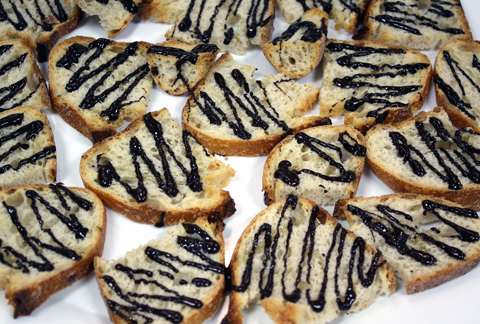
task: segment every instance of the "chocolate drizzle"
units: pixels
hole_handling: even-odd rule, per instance
[[[304,232],[304,236],[300,259],[296,269],[288,269],[288,250],[299,248],[291,245],[290,241],[294,231],[294,216],[290,216],[290,210],[295,210],[298,202],[297,197],[289,196],[284,205],[276,225],[267,223],[262,224],[254,235],[251,247],[239,285],[232,285],[232,290],[239,292],[245,292],[249,289],[254,289],[250,285],[253,274],[253,259],[260,256],[256,250],[260,244],[260,240],[263,236],[263,266],[259,274],[258,288],[260,293],[260,300],[271,296],[275,284],[282,284],[282,295],[285,301],[295,303],[304,297],[314,312],[320,313],[324,310],[326,303],[325,295],[329,284],[334,284],[337,303],[340,310],[349,310],[356,299],[353,283],[353,271],[357,270],[358,277],[363,287],[367,288],[371,286],[377,270],[384,262],[379,262],[381,253],[377,252],[372,259],[369,269],[364,273],[365,251],[365,243],[363,239],[358,237],[348,248],[347,233],[339,223],[332,231],[332,242],[326,254],[322,254],[325,258],[323,270],[323,277],[316,299],[312,291],[314,287],[302,289],[300,283],[305,282],[311,286],[313,285],[311,278],[313,269],[319,262],[313,254],[315,250],[315,238],[318,225],[317,216],[320,211],[317,205],[312,209],[308,222],[308,229]],[[283,264],[283,270],[276,270],[277,260],[281,258],[277,251],[279,242],[284,243]],[[338,272],[343,263],[348,263],[349,271],[345,278]],[[339,281],[348,281],[348,285],[344,295],[340,292]],[[332,278],[329,274],[329,267],[335,267],[335,274]],[[293,287],[288,290],[287,283],[293,283]],[[294,276],[295,280],[288,280],[287,276]],[[281,279],[274,272],[281,272]],[[337,257],[333,261],[335,249]],[[350,250],[349,257],[344,255]],[[333,283],[329,283],[329,279],[333,279]],[[303,235],[299,233],[295,233],[296,236]]]
[[[98,39],[85,46],[75,43],[70,46],[64,55],[57,61],[56,66],[70,70],[75,65],[75,70],[65,86],[66,92],[85,91],[88,92],[78,106],[82,109],[89,110],[100,104],[105,109],[99,114],[104,117],[108,117],[108,121],[114,121],[118,119],[122,108],[146,98],[142,97],[132,100],[128,100],[132,92],[147,75],[150,70],[147,63],[139,66],[134,70],[125,75],[122,79],[114,79],[113,72],[117,69],[125,66],[129,58],[137,54],[138,48],[138,42],[130,43],[124,50],[113,57],[106,62],[101,64],[95,70],[89,66],[97,60],[102,60],[102,54],[111,41],[107,39]],[[97,81],[86,90],[87,81],[95,77]],[[84,55],[89,55],[81,66],[78,65],[80,58]],[[117,98],[106,107],[105,101],[113,96]],[[114,83],[101,91],[99,91],[107,82]],[[118,93],[119,88],[125,89],[122,92]]]
[[[277,45],[281,42],[290,40],[300,29],[301,34],[300,40],[313,43],[319,41],[323,37],[327,35],[327,23],[326,19],[322,19],[322,25],[318,26],[314,23],[310,21],[303,21],[299,20],[293,24],[289,26],[287,30],[282,33],[279,37],[275,38],[272,42],[273,45]]]
[[[346,151],[355,156],[365,156],[366,152],[366,148],[358,143],[347,132],[339,133],[339,142],[343,145],[341,147],[331,143],[327,143],[306,134],[307,133],[299,132],[294,135],[296,140],[299,145],[305,145],[321,159],[326,161],[330,167],[337,169],[339,174],[338,176],[333,176],[322,174],[313,170],[308,169],[294,170],[290,169],[292,166],[292,162],[285,160],[281,161],[278,165],[278,169],[274,172],[274,178],[278,179],[290,186],[297,187],[300,183],[300,179],[299,174],[304,173],[318,177],[327,181],[348,183],[356,180],[356,175],[354,171],[349,170],[345,170],[344,166],[329,154],[326,153],[323,149],[333,150],[338,156],[340,161],[342,158],[342,147]],[[354,144],[350,144],[344,137],[348,137]]]
[[[301,6],[304,12],[308,11],[310,9],[315,7],[319,8],[328,13],[333,10],[332,0],[318,0],[308,1],[309,3],[307,4],[307,0],[296,0]],[[356,0],[339,0],[338,8],[335,8],[339,11],[349,11],[360,15],[360,9],[355,1]]]
[[[23,124],[24,117],[24,113],[17,113],[6,116],[0,119],[0,130],[6,128],[10,128],[8,134],[4,134],[0,139],[0,161],[7,160],[3,163],[8,163],[8,161],[15,161],[15,164],[6,164],[0,165],[0,175],[11,170],[16,171],[20,170],[24,165],[33,164],[40,160],[45,159],[55,158],[56,149],[54,145],[43,148],[33,152],[29,157],[25,157],[17,162],[13,157],[21,154],[18,153],[29,149],[37,137],[44,128],[44,124],[41,120],[36,120],[27,124]],[[7,145],[7,143],[14,141],[15,144]]]
[[[163,172],[163,177],[157,169],[154,162],[148,155],[139,139],[135,136],[131,137],[130,142],[130,153],[138,182],[137,188],[133,188],[130,184],[122,180],[116,169],[110,161],[100,164],[101,154],[97,156],[99,184],[103,187],[110,187],[114,180],[123,186],[127,192],[139,203],[144,202],[148,199],[148,193],[143,180],[143,176],[139,161],[140,157],[156,180],[160,189],[169,197],[176,197],[179,192],[177,183],[173,176],[170,164],[176,165],[186,177],[186,185],[194,192],[199,192],[203,190],[203,186],[198,171],[198,166],[189,141],[193,136],[185,130],[182,134],[182,139],[185,150],[185,154],[190,162],[190,171],[180,162],[175,153],[164,137],[162,125],[149,113],[142,117],[146,127],[154,140],[157,151],[160,158]],[[157,226],[162,226],[164,221],[161,221]]]
[[[451,134],[445,129],[441,120],[435,117],[430,117],[428,121],[428,127],[425,127],[425,122],[415,121],[415,127],[421,140],[427,148],[427,153],[422,153],[420,149],[408,143],[407,138],[399,132],[389,132],[390,138],[397,151],[398,157],[403,159],[403,163],[407,163],[412,171],[417,176],[422,177],[426,175],[429,170],[444,182],[448,184],[448,189],[453,190],[461,190],[464,184],[460,178],[459,174],[476,184],[480,184],[480,161],[478,158],[479,150],[470,145],[462,138],[462,134],[472,134],[477,137],[478,133],[471,133],[465,130],[459,130],[455,134]],[[439,167],[434,166],[434,161],[438,162]]]
[[[124,292],[112,276],[104,275],[102,279],[122,302],[118,302],[111,299],[107,299],[110,310],[115,314],[124,319],[135,322],[141,318],[147,323],[153,322],[154,317],[161,317],[172,323],[180,323],[184,320],[181,312],[168,309],[166,304],[159,306],[151,306],[141,300],[159,300],[168,303],[182,304],[189,308],[199,309],[203,307],[202,301],[193,297],[185,296],[172,288],[168,288],[162,277],[166,277],[172,281],[178,276],[184,277],[181,268],[186,267],[192,267],[203,272],[212,272],[223,275],[225,271],[225,266],[211,259],[208,255],[213,255],[220,252],[220,245],[205,231],[196,224],[182,224],[187,235],[178,235],[176,241],[179,247],[202,261],[184,260],[166,251],[147,246],[144,251],[145,257],[154,262],[151,269],[133,269],[120,263],[115,264],[115,270],[124,274],[137,285],[150,286],[152,291],[157,294],[150,293],[140,294],[132,292]],[[195,277],[189,282],[183,279],[179,280],[180,286],[191,284],[200,289],[209,288],[212,284],[211,279]],[[160,273],[162,280],[153,279],[156,273]]]
[[[125,10],[134,15],[138,13],[138,8],[134,1],[130,0],[111,0],[120,2],[123,6]],[[101,4],[106,5],[109,3],[109,0],[97,0],[95,1]]]
[[[382,123],[386,118],[390,109],[407,108],[412,97],[425,86],[421,84],[401,85],[402,86],[383,85],[385,81],[374,81],[387,78],[393,81],[397,78],[413,75],[427,69],[431,65],[424,63],[398,64],[394,65],[388,64],[374,64],[362,61],[362,57],[368,60],[370,56],[378,55],[393,56],[402,56],[407,53],[402,49],[375,48],[366,46],[359,46],[346,43],[337,43],[331,42],[326,47],[328,51],[335,54],[337,64],[355,71],[361,68],[369,70],[370,73],[354,73],[341,77],[334,78],[333,81],[334,86],[344,89],[361,90],[366,92],[365,96],[361,98],[354,97],[355,91],[345,102],[344,109],[349,112],[355,112],[361,109],[369,109],[365,117],[371,117],[376,119],[376,123]],[[374,106],[366,108],[365,103]]]
[[[452,258],[459,260],[465,260],[466,256],[464,252],[460,249],[442,242],[438,235],[432,235],[427,232],[420,232],[416,229],[421,220],[415,221],[411,215],[400,210],[397,210],[385,205],[378,204],[375,208],[378,213],[365,210],[353,205],[348,205],[347,209],[354,215],[359,217],[365,225],[384,239],[385,243],[396,249],[399,254],[407,256],[424,265],[432,265],[437,263],[437,258],[427,251],[434,251],[435,247],[441,249],[444,253]],[[428,200],[422,201],[424,216],[428,212],[434,215],[438,220],[459,234],[456,236],[448,236],[449,239],[455,238],[464,242],[473,243],[479,241],[479,233],[465,228],[446,218],[440,215],[439,209],[446,213],[453,214],[457,217],[478,218],[477,213],[471,209],[463,208],[453,207]],[[420,238],[424,244],[414,244],[416,238]],[[436,228],[432,228],[432,232],[437,234],[441,232]],[[414,247],[424,245],[428,246],[419,250]]]
[[[53,271],[55,267],[54,263],[50,260],[49,253],[43,252],[47,250],[54,254],[74,261],[78,261],[83,257],[78,254],[72,249],[67,247],[55,234],[52,229],[45,225],[45,222],[52,217],[65,225],[68,230],[61,235],[73,235],[76,240],[84,240],[90,229],[84,227],[78,219],[73,213],[67,216],[68,211],[62,211],[52,205],[54,204],[43,197],[41,193],[34,190],[28,190],[25,194],[26,198],[24,204],[29,204],[33,216],[32,221],[22,222],[18,214],[16,207],[8,205],[5,200],[2,202],[9,219],[17,230],[19,235],[25,244],[23,248],[17,248],[10,246],[4,245],[4,238],[0,238],[0,263],[13,269],[22,271],[24,273],[29,273],[32,268],[42,272]],[[66,198],[69,197],[71,202],[75,204],[80,200],[87,201],[61,185],[52,185],[49,186],[59,196],[59,188],[67,194],[62,196],[63,204],[67,204]],[[33,236],[29,231],[29,227],[35,226],[35,218],[42,233],[42,237]],[[24,255],[22,250],[31,250],[35,256],[39,261],[33,260],[31,256]],[[39,205],[43,206],[41,209]]]

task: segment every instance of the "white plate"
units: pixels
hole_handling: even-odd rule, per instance
[[[360,313],[349,315],[341,315],[331,323],[337,324],[386,323],[392,324],[419,323],[449,324],[454,323],[478,323],[480,312],[478,301],[480,294],[480,267],[477,267],[464,276],[425,292],[407,296],[405,288],[399,280],[397,291],[389,297],[380,297],[369,307]],[[0,323],[31,324],[45,323],[54,324],[91,324],[110,323],[106,307],[101,297],[94,276],[90,275],[52,296],[29,316],[13,319],[13,309],[8,305],[3,292],[0,293]],[[235,201],[237,210],[234,215],[225,221],[226,227],[224,233],[226,248],[226,261],[228,265],[237,240],[252,218],[265,208],[261,186],[261,178],[266,157],[247,158],[243,157],[230,157],[225,161],[237,171],[227,189]],[[91,147],[91,142],[67,124],[56,114],[49,111],[47,114],[53,129],[57,146],[58,181],[70,186],[83,186],[79,173],[79,162],[82,154]],[[107,259],[116,259],[122,257],[126,252],[143,244],[152,239],[165,234],[166,229],[159,229],[149,225],[138,224],[111,210],[107,210],[108,221],[105,246],[103,257]],[[152,20],[142,21],[136,18],[114,39],[118,41],[143,41],[158,43],[165,40],[165,31],[172,26]],[[152,90],[151,100],[148,110],[153,111],[167,107],[175,119],[180,123],[180,112],[188,96],[173,97],[156,86]],[[390,189],[375,176],[366,165],[356,196],[371,196],[392,193]],[[234,56],[240,63],[253,65],[259,69],[255,75],[258,79],[265,75],[277,73],[275,69],[268,63],[259,47],[251,47],[245,56]],[[81,35],[99,38],[106,37],[106,33],[100,26],[96,17],[84,17],[76,30],[67,36]],[[462,4],[471,27],[474,39],[480,39],[480,21],[475,13],[480,7],[478,0],[462,0]],[[243,314],[246,314],[244,323],[274,324],[259,306],[253,306]],[[321,68],[313,72],[298,82],[321,84]],[[225,303],[206,324],[219,323],[226,313],[228,304],[228,296]],[[337,31],[329,26],[328,37],[339,39],[351,39],[351,34],[344,31]],[[279,12],[277,12],[274,37],[280,34],[287,26]],[[431,88],[423,110],[432,110],[436,104],[433,88]],[[437,51],[427,51],[427,55],[433,63]],[[309,115],[318,115],[319,107],[318,102]],[[43,74],[47,76],[47,63],[41,65]],[[341,119],[335,119],[334,124],[342,123]],[[329,212],[333,212],[333,207],[326,207]]]

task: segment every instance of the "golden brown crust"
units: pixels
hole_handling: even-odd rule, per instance
[[[80,279],[90,274],[93,270],[93,261],[96,256],[101,256],[103,251],[105,239],[106,225],[106,211],[101,201],[87,190],[83,188],[77,188],[69,187],[70,190],[88,192],[91,198],[97,201],[95,203],[102,215],[98,218],[102,221],[97,225],[96,232],[95,246],[91,249],[77,262],[70,267],[49,275],[38,280],[32,284],[23,284],[20,282],[12,282],[6,286],[5,296],[9,304],[14,307],[14,317],[29,315],[35,309],[48,299],[51,295],[71,285]],[[34,190],[45,187],[41,185],[28,185]],[[13,190],[18,187],[12,187]]]

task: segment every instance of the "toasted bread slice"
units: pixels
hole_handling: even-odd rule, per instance
[[[480,210],[480,175],[479,157],[480,147],[480,133],[476,133],[469,129],[455,129],[444,110],[437,108],[433,112],[423,112],[401,123],[394,125],[378,125],[369,131],[366,136],[367,148],[367,161],[373,172],[395,192],[409,192],[440,197],[453,201],[463,206],[477,210]]]
[[[68,188],[60,184],[28,185],[7,188],[0,190],[0,198],[2,202],[0,210],[0,260],[0,289],[6,289],[5,296],[14,308],[14,317],[28,315],[51,295],[70,285],[89,274],[93,269],[93,258],[102,254],[105,236],[106,218],[105,208],[99,198],[90,191],[82,188]]]
[[[222,219],[233,214],[235,210],[234,203],[228,192],[221,189],[226,186],[234,173],[233,169],[218,160],[206,150],[187,132],[182,132],[179,126],[171,117],[166,108],[156,112],[149,113],[131,123],[124,131],[95,145],[83,155],[80,164],[80,173],[85,186],[95,192],[107,206],[135,221],[160,226],[165,226],[182,222],[194,222],[197,218],[205,216]]]
[[[102,296],[105,301],[112,322],[119,324],[125,324],[135,322],[143,322],[155,324],[166,323],[180,323],[199,324],[211,317],[223,301],[225,290],[224,244],[222,234],[224,225],[220,222],[212,223],[202,218],[193,223],[185,223],[174,226],[170,229],[165,237],[155,239],[140,247],[127,253],[125,257],[114,261],[109,261],[99,258],[95,258],[95,272]]]
[[[431,196],[426,196],[414,194],[393,194],[379,197],[370,197],[340,200],[335,207],[334,217],[347,220],[350,224],[349,230],[364,238],[366,242],[382,252],[384,257],[392,267],[397,276],[405,283],[407,294],[420,292],[437,286],[465,274],[477,265],[480,261],[480,221],[476,212],[449,201]]]
[[[261,81],[256,81],[253,77],[255,68],[251,66],[238,64],[229,53],[225,53],[214,63],[202,82],[197,87],[185,106],[182,113],[182,126],[196,137],[198,141],[214,153],[222,155],[251,156],[268,154],[275,145],[288,134],[310,127],[332,123],[329,119],[317,116],[307,117],[300,117],[311,108],[317,99],[319,90],[315,85],[311,84],[302,85],[282,74],[264,76]]]
[[[364,133],[372,126],[379,123],[396,123],[411,117],[414,111],[418,110],[423,106],[431,80],[431,65],[427,56],[419,52],[403,47],[384,45],[372,42],[342,41],[330,39],[327,43],[324,55],[322,88],[320,94],[320,116],[338,116],[345,115],[345,124],[350,125]]]
[[[361,311],[370,305],[376,297],[383,294],[388,295],[395,291],[396,281],[394,273],[378,252],[358,237],[344,229],[326,211],[309,200],[292,196],[284,200],[278,201],[256,216],[240,237],[235,248],[230,265],[232,288],[228,313],[224,323],[236,324],[242,322],[242,310],[252,303],[259,303],[264,307],[267,314],[277,323],[323,323],[333,320],[342,310],[351,313]]]

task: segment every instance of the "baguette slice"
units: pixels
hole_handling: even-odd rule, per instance
[[[52,131],[47,117],[37,109],[33,107],[20,107],[0,113],[0,188],[18,185],[40,183],[50,183],[55,181],[56,173],[56,148]]]
[[[127,253],[125,257],[115,261],[109,261],[99,258],[95,258],[95,272],[102,296],[105,302],[112,322],[118,324],[137,323],[180,323],[199,324],[211,317],[223,301],[225,286],[224,246],[222,234],[224,225],[220,222],[211,223],[203,218],[197,220],[195,224],[187,223],[177,225],[171,228],[165,237],[155,239],[140,247]]]
[[[269,41],[273,30],[274,10],[274,0],[266,0],[262,1],[250,0],[239,1],[231,0],[212,0],[208,1],[200,0],[153,0],[150,6],[154,18],[161,22],[166,22],[176,24],[166,34],[166,38],[191,43],[204,43],[215,44],[223,51],[229,51],[233,53],[243,55],[250,44],[262,45]]]
[[[351,33],[355,32],[358,21],[362,12],[363,12],[368,1],[364,0],[347,0],[349,1],[339,0],[318,1],[312,0],[276,0],[277,5],[281,11],[287,23],[292,24],[301,17],[304,13],[313,8],[318,8],[326,12],[329,16],[329,17],[335,21],[335,29],[343,28]]]
[[[267,206],[292,194],[296,196],[309,199],[320,205],[334,205],[338,199],[353,198],[356,193],[365,162],[366,147],[363,135],[351,127],[343,126],[321,126],[307,129],[290,136],[281,141],[270,153],[264,166],[263,179],[263,190],[265,194],[265,201]]]
[[[109,38],[115,37],[126,28],[135,15],[145,6],[148,1],[138,0],[64,0],[68,4],[75,4],[79,6],[83,12],[94,16],[98,16],[100,21],[101,26],[105,29]]]
[[[480,261],[480,244],[479,240],[480,226],[480,221],[476,212],[449,201],[434,197],[414,194],[393,194],[379,197],[358,198],[346,200],[340,200],[335,207],[334,217],[347,220],[350,224],[349,230],[364,238],[366,242],[382,252],[388,263],[392,266],[395,273],[406,285],[407,294],[420,292],[437,286],[465,274],[476,266]]]
[[[51,104],[46,83],[36,62],[35,56],[30,48],[22,40],[9,40],[0,42],[0,112],[17,107],[24,106],[33,106],[41,110],[46,108],[50,108]]]
[[[341,311],[358,312],[369,306],[378,295],[388,295],[395,290],[396,280],[390,266],[386,264],[380,252],[376,251],[361,238],[343,229],[326,211],[309,200],[291,196],[286,199],[275,203],[257,215],[245,230],[236,245],[230,266],[232,285],[229,310],[224,323],[236,324],[242,322],[241,310],[253,303],[261,303],[268,315],[277,323],[314,323],[321,324],[333,320]]]
[[[289,26],[287,30],[282,33],[282,35],[262,46],[262,49],[267,60],[280,72],[293,78],[300,78],[307,75],[316,68],[323,56],[327,34],[328,20],[329,18],[327,13],[317,8],[313,8],[308,11],[298,20]]]
[[[200,81],[205,75],[215,59],[219,51],[218,47],[212,44],[192,44],[171,40],[150,47],[147,52],[148,63],[155,83],[168,93],[175,95],[180,95],[192,90]]]
[[[467,127],[472,127],[476,132],[480,132],[480,66],[478,60],[480,56],[480,42],[471,40],[453,40],[442,47],[437,56],[435,63],[435,74],[434,78],[435,90],[438,105],[444,108],[453,124],[458,128]]]
[[[413,112],[420,109],[423,105],[429,88],[431,76],[431,65],[427,56],[419,52],[403,47],[384,45],[372,42],[350,41],[342,41],[330,39],[327,43],[324,55],[323,66],[323,78],[320,96],[320,116],[338,116],[345,115],[345,124],[350,125],[364,133],[376,123],[394,123],[402,121],[412,116]]]
[[[145,114],[153,81],[149,71],[146,52],[149,44],[142,42],[125,43],[112,41],[107,39],[96,39],[88,37],[76,36],[63,41],[55,47],[50,56],[49,63],[49,78],[50,92],[54,108],[64,120],[94,143],[102,140],[116,133],[116,128],[120,127],[124,122],[133,120]]]
[[[446,113],[437,107],[433,112],[422,112],[404,122],[394,125],[378,125],[368,132],[366,137],[367,147],[367,161],[374,173],[395,192],[410,192],[441,197],[472,209],[480,210],[480,202],[478,198],[480,194],[480,165],[480,133],[476,133],[469,129],[456,130],[450,122]]]
[[[0,190],[0,224],[0,289],[6,289],[5,297],[14,308],[14,317],[28,315],[45,301],[48,297],[89,274],[93,269],[93,258],[102,254],[105,236],[106,222],[106,213],[103,204],[91,191],[81,188],[68,188],[60,184],[38,185],[12,187]]]
[[[25,1],[13,0],[15,1],[1,0],[0,15],[2,18],[0,22],[0,41],[13,40],[21,39],[31,48],[36,52],[40,62],[47,61],[48,54],[60,38],[75,30],[81,17],[81,10],[75,5],[67,5],[64,0],[58,0],[54,1],[46,0]]]
[[[454,39],[472,39],[472,35],[467,21],[461,5],[460,0],[448,0],[436,1],[414,0],[393,1],[383,0],[372,0],[365,12],[362,28],[358,30],[353,39],[373,40],[387,44],[405,46],[413,49],[422,50],[437,49]]]
[[[332,123],[329,119],[317,116],[300,117],[311,108],[317,99],[319,90],[314,84],[301,85],[283,74],[268,75],[257,81],[253,78],[253,74],[256,69],[252,66],[238,64],[227,51],[213,65],[201,83],[197,87],[185,106],[182,113],[182,125],[184,129],[190,132],[207,148],[214,153],[222,155],[249,156],[267,155],[275,145],[288,134],[310,127]]]
[[[200,217],[207,216],[220,219],[230,216],[235,212],[235,205],[228,192],[221,189],[226,186],[234,173],[233,169],[218,160],[206,150],[187,132],[182,132],[176,121],[172,120],[169,111],[165,108],[157,112],[149,113],[133,122],[122,132],[95,145],[83,155],[80,164],[80,173],[85,186],[95,192],[107,206],[137,222],[166,226],[182,222],[191,222]]]

